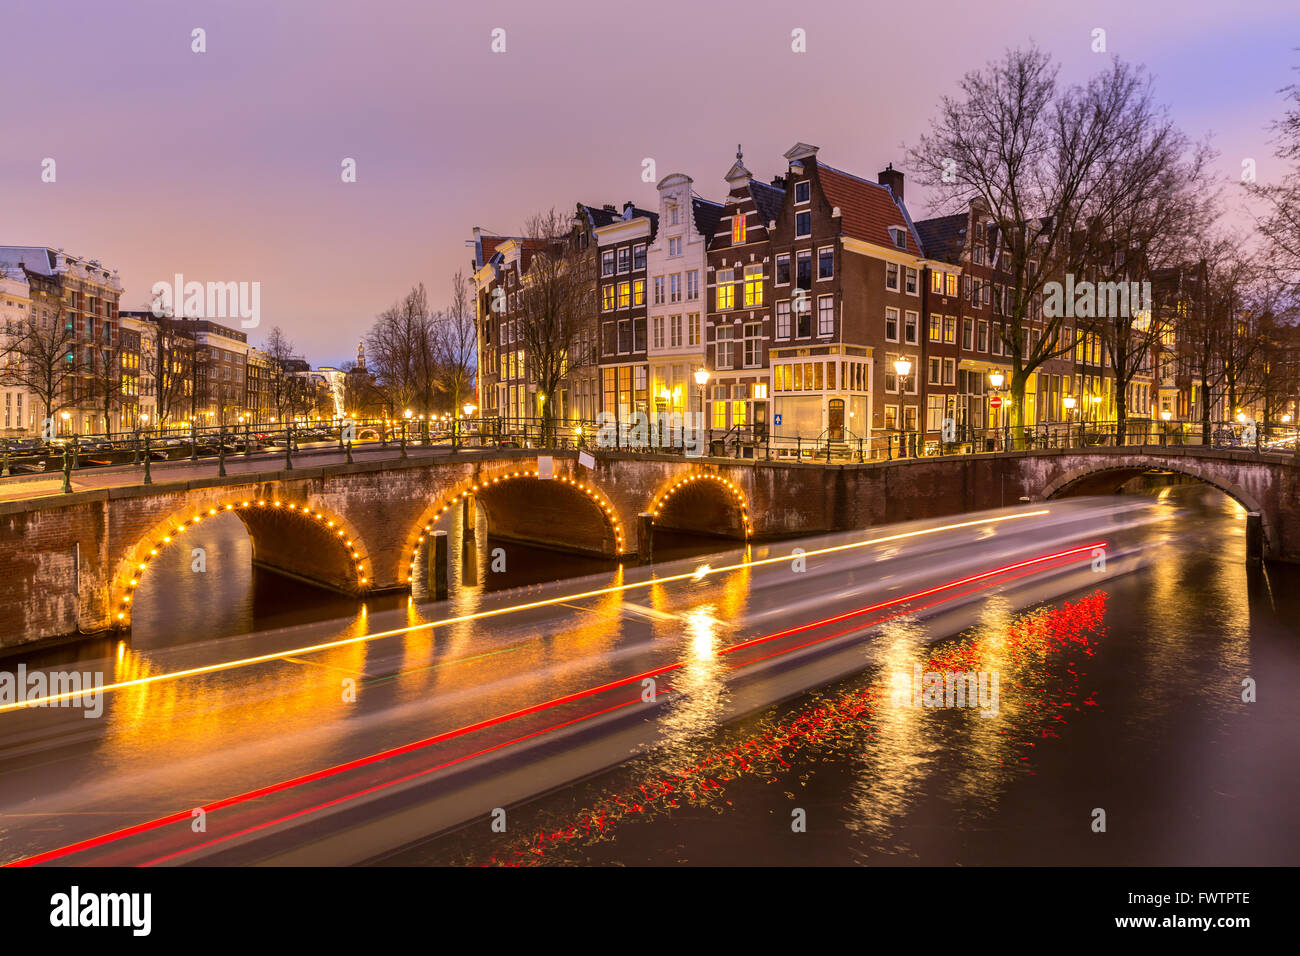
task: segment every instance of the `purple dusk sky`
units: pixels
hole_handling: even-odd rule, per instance
[[[1156,76],[1158,96],[1192,137],[1212,133],[1225,183],[1236,183],[1244,156],[1256,158],[1261,181],[1278,176],[1266,127],[1284,108],[1277,90],[1297,78],[1300,8],[1294,0],[1158,3],[1129,0],[869,3],[862,0],[818,0],[804,4],[673,0],[639,4],[566,0],[451,4],[434,0],[210,0],[8,0],[3,18],[4,134],[0,142],[0,244],[43,244],[101,260],[122,273],[125,307],[139,307],[157,280],[260,281],[262,326],[249,332],[254,344],[280,324],[314,365],[349,359],[374,315],[422,280],[437,307],[445,298],[451,272],[468,264],[471,227],[516,233],[527,214],[548,206],[654,201],[654,185],[641,182],[641,159],[654,157],[659,177],[678,170],[693,176],[699,194],[719,200],[738,141],[750,169],[765,179],[782,171],[781,153],[798,140],[819,145],[825,162],[871,178],[917,139],[962,74],[1031,39],[1056,56],[1067,79],[1080,79],[1105,64],[1090,48],[1093,28],[1106,29],[1108,53],[1146,65]],[[357,160],[358,183],[340,182],[343,158]],[[807,54],[791,53],[791,30],[807,30]],[[490,52],[491,30],[506,29],[507,53]],[[206,29],[207,53],[191,53],[191,30]],[[57,183],[40,181],[45,157],[57,162]],[[924,196],[907,190],[913,215],[927,215]]]

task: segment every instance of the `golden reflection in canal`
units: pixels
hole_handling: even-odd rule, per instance
[[[295,761],[305,766],[331,760],[338,737],[347,733],[346,722],[334,722],[354,706],[348,699],[348,680],[354,688],[364,679],[369,644],[351,643],[300,659],[285,659],[265,666],[252,680],[247,671],[205,674],[191,679],[125,687],[106,699],[106,733],[95,754],[104,769],[124,771],[159,765],[160,753],[175,761],[253,744],[281,752],[284,737],[306,730],[293,752]],[[148,659],[120,645],[116,656],[114,681],[125,681],[147,676],[155,671]],[[367,630],[364,608],[337,635],[341,637],[359,636]],[[283,772],[283,765],[265,764],[276,773]]]

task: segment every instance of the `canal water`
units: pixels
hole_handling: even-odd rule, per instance
[[[1163,518],[1143,531],[1150,560],[1143,570],[1032,610],[989,607],[999,627],[946,636],[931,649],[931,670],[978,670],[994,658],[1002,679],[1000,712],[990,719],[970,710],[889,708],[889,676],[874,668],[509,810],[506,833],[494,832],[486,819],[386,858],[384,864],[839,865],[870,864],[1295,864],[1300,857],[1300,641],[1300,567],[1249,568],[1245,560],[1245,512],[1219,492],[1198,484],[1142,489],[1159,500]],[[189,548],[161,553],[137,592],[130,646],[140,651],[285,626],[337,620],[343,634],[362,613],[404,606],[406,595],[379,596],[361,604],[252,567],[252,546],[237,516],[222,514],[186,543],[206,549],[206,570],[196,570]],[[610,564],[495,540],[480,518],[472,548],[450,520],[453,587],[497,590],[608,570]],[[667,559],[717,550],[718,540],[656,534],[656,557]],[[103,657],[106,646],[92,642],[29,655],[32,666]],[[1257,698],[1243,702],[1243,683],[1254,681]]]
[[[509,811],[506,833],[495,833],[486,819],[381,860],[382,864],[717,865],[1295,865],[1300,851],[1300,567],[1247,568],[1244,554],[1244,511],[1206,485],[1179,485],[1158,491],[1165,517],[1145,533],[1152,560],[1143,571],[1014,616],[1010,626],[952,636],[933,647],[929,669],[969,671],[994,659],[1002,678],[1000,712],[989,720],[970,710],[889,707],[890,677],[875,668]],[[1255,681],[1256,701],[1243,702],[1243,682]]]

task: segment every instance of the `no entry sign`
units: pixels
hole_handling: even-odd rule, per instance
[[[990,408],[997,408],[1001,407],[1003,403],[1003,398],[995,396],[990,399]]]

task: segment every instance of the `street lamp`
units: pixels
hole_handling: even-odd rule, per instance
[[[472,402],[467,402],[462,406],[462,410],[466,418],[471,418],[478,407]]]
[[[905,457],[905,441],[903,405],[903,401],[906,391],[906,380],[912,368],[912,362],[905,357],[901,357],[892,363],[899,378],[898,384],[900,397],[898,417],[899,437],[899,458]]]
[[[705,412],[705,390],[710,377],[710,372],[702,366],[695,371],[693,376],[696,383],[700,390],[701,400],[701,415],[703,416]]]

